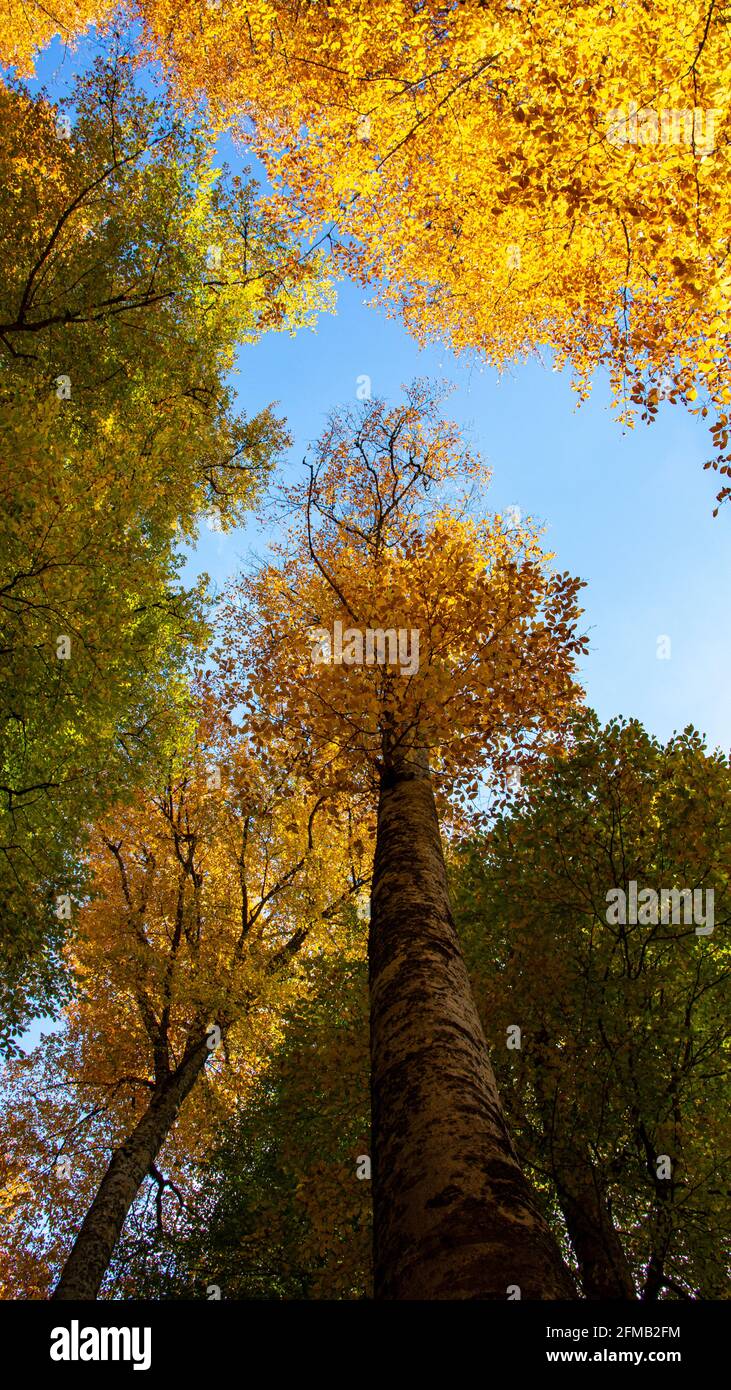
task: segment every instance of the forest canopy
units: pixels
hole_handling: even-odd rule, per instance
[[[726,521],[731,478],[729,16],[723,3],[390,0],[73,1],[62,13],[11,0],[0,15],[0,503],[0,1298],[10,1301],[465,1301],[699,1305],[728,1299],[731,1174],[729,1122],[731,782],[727,752],[706,733],[676,666],[653,699],[630,666],[601,683],[607,617],[591,586],[603,562],[616,609],[623,594],[609,530],[598,558],[571,536],[620,482],[638,537],[631,578],[651,629],[662,606],[657,564],[669,543],[647,499],[676,485],[675,458],[642,481],[615,461],[575,458],[569,482],[546,445],[529,476],[518,467],[542,398],[528,359],[566,373],[579,404],[597,387],[622,426],[683,419],[676,454],[702,448],[717,479],[714,538]],[[456,363],[517,374],[507,452],[466,415]],[[368,348],[387,387],[363,372],[339,398],[338,336],[309,337],[327,316],[377,333]],[[714,575],[700,530],[681,556],[688,585]],[[528,476],[551,513],[505,505],[506,487]],[[434,343],[449,361],[441,380],[430,370]],[[675,625],[696,623],[690,601]]]

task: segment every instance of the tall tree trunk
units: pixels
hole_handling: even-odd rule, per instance
[[[509,1286],[518,1286],[521,1298],[576,1298],[576,1290],[551,1233],[536,1208],[507,1131],[488,1054],[452,918],[434,796],[428,768],[412,766],[384,774],[379,804],[370,932],[372,1156],[374,1215],[374,1289],[378,1299],[507,1299]]]
[[[130,1135],[114,1153],[64,1266],[52,1298],[65,1300],[78,1299],[95,1300],[133,1200],[177,1118],[182,1104],[202,1071],[210,1054],[204,1037],[183,1059],[177,1068],[154,1091],[144,1114]]]
[[[593,1168],[578,1161],[575,1167],[555,1171],[557,1196],[566,1222],[567,1231],[579,1265],[582,1291],[587,1299],[634,1300],[637,1296],[629,1264],[602,1194],[598,1189]]]

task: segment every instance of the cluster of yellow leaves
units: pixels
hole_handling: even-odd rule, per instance
[[[638,407],[651,419],[661,399],[679,400],[716,417],[714,468],[727,473],[731,283],[728,266],[731,51],[726,13],[712,0],[627,0],[619,7],[595,0],[576,6],[532,0],[468,0],[446,9],[438,1],[376,0],[362,7],[345,0],[319,5],[292,4],[290,0],[238,0],[201,7],[196,0],[129,0],[130,23],[141,16],[149,50],[188,100],[206,99],[215,122],[236,128],[262,159],[288,213],[295,205],[308,235],[333,229],[340,262],[361,281],[380,283],[379,297],[422,338],[447,337],[457,349],[476,349],[498,366],[541,348],[552,349],[557,365],[570,364],[578,393],[585,395],[597,365],[607,365],[621,417],[631,422]],[[91,10],[78,14],[77,28],[93,16]]]
[[[217,659],[250,710],[252,733],[266,742],[274,726],[283,738],[300,739],[318,760],[318,777],[337,786],[343,778],[351,788],[371,786],[383,769],[415,749],[427,749],[433,771],[451,795],[476,796],[480,769],[490,762],[497,765],[540,731],[556,730],[580,693],[573,677],[574,661],[585,645],[577,631],[579,581],[552,571],[532,525],[508,528],[500,515],[475,520],[462,506],[427,508],[424,498],[466,463],[454,426],[435,417],[432,401],[417,384],[405,405],[389,409],[375,401],[359,421],[346,415],[334,417],[317,448],[312,481],[299,489],[299,511],[278,560],[242,586],[235,586],[223,608],[223,638]],[[341,663],[317,659],[317,629],[333,634],[336,621],[342,625],[345,646],[351,632],[402,630],[414,661]],[[466,464],[476,475],[478,460]]]
[[[24,1288],[27,1297],[35,1298],[42,1297],[47,1277],[45,1266],[32,1251],[23,1250],[22,1243],[13,1257],[10,1252],[9,1242],[5,1241],[0,1245],[0,1299],[13,1299],[19,1285]],[[30,1194],[30,1186],[18,1163],[8,1157],[5,1151],[0,1156],[0,1229],[9,1232],[18,1226],[21,1219],[22,1209]]]
[[[7,1068],[4,1140],[19,1172],[31,1180],[22,1197],[23,1219],[6,1235],[9,1252],[31,1251],[51,1269],[74,1237],[112,1149],[131,1132],[148,1103],[153,1085],[179,1063],[187,1044],[219,1025],[220,1043],[212,1034],[210,1060],[183,1110],[160,1161],[181,1190],[186,1187],[191,1160],[202,1155],[261,1074],[282,1036],[282,1011],[305,987],[296,961],[338,952],[351,893],[367,879],[369,850],[363,825],[355,832],[351,816],[300,786],[292,772],[253,761],[246,739],[209,709],[194,747],[183,754],[166,790],[119,807],[96,827],[91,851],[93,874],[89,898],[77,910],[68,951],[77,986],[61,1032]],[[51,1197],[54,1205],[46,1241],[35,1228]],[[59,1155],[69,1157],[73,1181],[66,1181],[54,1166]],[[27,1286],[17,1274],[13,1293]],[[14,1194],[10,1175],[5,1199]]]
[[[286,774],[266,781],[243,742],[231,732],[218,741],[220,763],[200,746],[182,776],[160,797],[140,798],[130,809],[120,808],[96,833],[94,899],[81,909],[73,949],[79,992],[69,1011],[69,1025],[83,1040],[83,1074],[87,1084],[126,1075],[153,1078],[154,1064],[145,1012],[164,1022],[171,1060],[180,1055],[191,1032],[218,1022],[225,1036],[206,1073],[235,1091],[254,1077],[276,1034],[277,1018],[294,980],[291,972],[272,973],[272,962],[294,936],[306,932],[304,952],[335,950],[338,942],[337,914],[328,918],[328,909],[348,891],[348,869],[362,877],[366,847],[361,837],[356,857],[347,822],[338,812],[318,807],[311,792],[303,794]]]
[[[33,60],[37,52],[48,45],[55,36],[60,35],[65,41],[74,41],[90,24],[100,25],[110,16],[114,6],[114,0],[65,0],[63,5],[55,5],[50,8],[36,0],[4,0],[0,12],[0,62],[13,67],[22,75],[30,75],[33,71]]]
[[[187,97],[204,93],[217,119],[237,127],[255,147],[285,199],[295,200],[310,231],[335,224],[342,263],[364,281],[380,281],[382,300],[401,313],[419,337],[448,337],[456,348],[477,349],[498,366],[542,347],[553,350],[557,364],[569,363],[582,395],[597,364],[607,364],[622,417],[630,421],[638,405],[651,417],[661,395],[716,409],[723,434],[731,392],[728,333],[731,281],[728,270],[731,56],[727,14],[712,0],[629,0],[618,6],[595,0],[577,6],[533,0],[471,0],[446,8],[435,0],[416,6],[402,0],[293,6],[288,0],[238,0],[202,11],[192,0],[139,0],[152,44]],[[618,112],[639,117],[618,140]]]

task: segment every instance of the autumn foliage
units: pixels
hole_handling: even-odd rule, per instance
[[[731,1132],[727,1123],[731,784],[727,758],[690,726],[663,743],[632,717],[601,721],[584,703],[582,663],[590,657],[581,589],[531,518],[490,509],[490,471],[448,412],[446,387],[419,378],[396,397],[335,406],[297,464],[288,463],[287,379],[252,401],[245,365],[267,333],[297,333],[336,305],[335,278],[349,276],[423,345],[435,341],[500,371],[533,355],[568,373],[580,401],[604,372],[621,422],[651,421],[668,401],[708,420],[721,503],[731,495],[730,18],[719,0],[532,1],[332,0],[72,0],[60,10],[9,0],[0,15],[0,256],[0,1048],[0,1298],[459,1301],[700,1301],[727,1298]],[[241,528],[256,513],[266,549],[217,587],[185,570],[203,530]],[[676,916],[612,917],[606,903],[637,889],[716,896],[708,929]],[[56,101],[36,86],[35,65],[93,29],[96,56]],[[220,155],[232,138],[237,173]]]
[[[324,7],[273,0],[205,6],[141,0],[129,13],[141,16],[151,51],[165,63],[177,88],[190,100],[205,96],[217,121],[236,127],[264,162],[286,206],[294,199],[308,234],[332,233],[339,261],[405,319],[419,337],[448,337],[457,349],[476,349],[497,366],[545,347],[570,368],[581,395],[598,365],[607,366],[621,418],[653,417],[663,396],[711,413],[717,470],[726,473],[730,391],[727,325],[731,284],[726,270],[729,172],[727,85],[731,55],[725,11],[712,2],[655,6],[632,0],[617,9],[594,0],[566,13],[563,5],[473,0],[452,8],[381,0],[364,8],[339,0]],[[27,55],[35,22],[31,16],[20,38],[6,37],[1,56]],[[66,21],[71,31],[96,16],[83,9]],[[49,36],[45,13],[36,28],[38,44]]]
[[[553,569],[530,524],[515,528],[499,515],[484,517],[461,496],[460,479],[486,480],[485,469],[462,441],[454,425],[440,416],[440,393],[416,382],[397,407],[378,401],[333,416],[299,482],[287,490],[285,501],[295,516],[277,562],[233,591],[223,607],[219,668],[230,683],[231,697],[247,702],[254,736],[265,738],[270,728],[305,748],[317,776],[336,786],[374,787],[387,771],[418,749],[427,750],[437,783],[456,803],[477,795],[479,771],[529,752],[542,732],[560,728],[562,716],[578,695],[572,664],[585,645],[576,632],[579,582]],[[367,631],[402,633],[401,656],[392,638],[368,654]],[[342,658],[333,651],[335,624],[342,630]],[[453,506],[445,498],[449,487],[456,491]]]

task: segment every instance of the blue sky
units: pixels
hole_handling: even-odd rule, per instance
[[[717,476],[701,468],[711,451],[706,427],[680,407],[662,406],[655,424],[626,430],[613,419],[607,382],[598,378],[591,400],[578,408],[568,375],[534,361],[500,376],[437,346],[421,351],[400,323],[365,305],[361,288],[345,282],[339,289],[337,313],[320,317],[316,330],[301,332],[295,339],[275,334],[240,352],[236,382],[243,406],[252,411],[277,398],[295,438],[289,465],[297,469],[309,442],[316,439],[332,406],[356,400],[357,377],[368,374],[374,394],[397,399],[402,384],[419,375],[448,379],[456,388],[446,406],[494,471],[486,506],[495,512],[513,505],[547,526],[544,542],[556,555],[556,564],[587,581],[582,597],[591,648],[581,667],[588,698],[603,719],[615,714],[634,715],[662,739],[691,722],[707,734],[710,745],[731,746],[731,711],[728,698],[731,658],[727,616],[731,574],[728,534],[731,507],[712,518]],[[190,575],[204,568],[218,585],[265,546],[266,530],[255,520],[243,531],[223,535],[205,531],[188,567]],[[659,637],[670,638],[670,659],[657,657]]]
[[[705,424],[678,406],[662,405],[654,425],[627,430],[612,417],[607,381],[599,376],[590,401],[578,408],[567,373],[553,372],[550,360],[517,365],[502,376],[437,344],[421,351],[402,325],[367,305],[362,289],[346,281],[339,288],[337,310],[295,337],[274,333],[240,351],[235,381],[241,404],[250,414],[277,399],[295,437],[287,466],[296,468],[333,406],[355,401],[357,377],[368,374],[374,394],[397,399],[402,385],[419,375],[445,379],[456,387],[446,407],[494,470],[486,507],[498,511],[512,505],[546,525],[545,545],[556,553],[556,564],[587,581],[583,597],[590,650],[581,667],[588,699],[604,720],[614,714],[634,715],[663,740],[690,722],[706,734],[710,745],[731,749],[731,710],[727,696],[731,674],[731,648],[727,618],[731,557],[728,541],[731,505],[712,518],[717,475],[701,469],[712,448]],[[246,529],[222,535],[205,529],[186,566],[189,577],[205,569],[218,587],[266,544],[264,525],[254,517]],[[56,40],[38,63],[39,79],[55,97],[65,90],[75,71],[89,63],[101,46],[92,34],[71,51]],[[670,638],[669,658],[658,659],[658,638]],[[226,139],[221,153],[234,168],[238,158]]]

